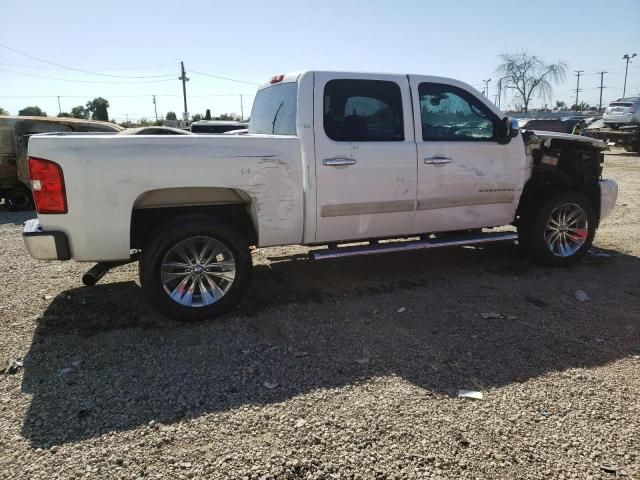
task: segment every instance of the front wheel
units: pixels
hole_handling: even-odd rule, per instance
[[[540,205],[531,208],[524,214],[519,223],[518,229],[519,241],[527,253],[540,263],[550,266],[566,266],[578,262],[586,253],[592,244],[596,229],[597,217],[590,201],[582,194],[575,192],[564,192],[555,195]]]
[[[195,321],[218,317],[233,308],[241,299],[249,284],[252,268],[252,262],[247,243],[240,235],[230,228],[215,223],[215,219],[207,217],[193,217],[172,222],[156,231],[148,245],[143,250],[139,266],[140,282],[144,293],[159,312],[175,320],[186,321]]]

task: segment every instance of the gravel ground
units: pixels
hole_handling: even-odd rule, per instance
[[[81,287],[80,276],[86,265],[36,262],[27,255],[20,236],[21,222],[34,215],[10,213],[0,208],[0,362],[23,361],[13,374],[0,374],[0,478],[229,478],[238,479],[586,478],[640,477],[640,156],[614,151],[607,155],[605,174],[619,182],[621,189],[618,206],[599,231],[594,245],[607,256],[588,256],[580,265],[564,270],[542,268],[522,260],[510,244],[309,263],[304,260],[306,248],[267,248],[254,253],[255,277],[246,302],[225,319],[196,325],[173,324],[152,311],[139,293],[135,264],[115,269],[94,289]],[[483,399],[458,398],[459,388],[483,392]],[[587,301],[576,300],[576,290],[587,292]]]

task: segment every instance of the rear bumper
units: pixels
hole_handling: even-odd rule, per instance
[[[599,182],[600,194],[600,220],[608,216],[613,209],[617,199],[618,193],[618,186],[616,182],[612,180],[604,180]]]
[[[39,223],[38,219],[32,219],[24,222],[23,233],[23,239],[26,247],[32,258],[43,260],[70,260],[70,255],[69,244],[65,233],[57,231],[44,231]]]
[[[634,113],[625,113],[617,114],[607,114],[603,115],[603,122],[606,124],[634,124],[639,123],[639,117]]]

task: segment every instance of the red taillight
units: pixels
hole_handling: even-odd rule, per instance
[[[33,157],[29,157],[28,162],[32,188],[32,191],[37,212],[44,214],[62,214],[67,213],[67,204],[63,173],[61,167],[57,164],[51,161]]]
[[[272,84],[280,82],[284,79],[284,75],[282,74],[278,75],[276,75],[271,78],[270,83]]]

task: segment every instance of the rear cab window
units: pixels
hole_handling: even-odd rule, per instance
[[[254,101],[252,109],[248,132],[250,134],[288,135],[295,136],[296,132],[297,100],[298,82],[288,82],[273,85],[259,90]]]

